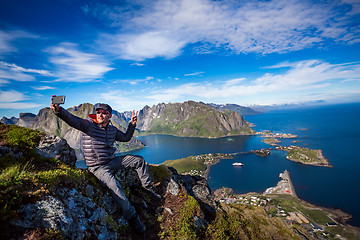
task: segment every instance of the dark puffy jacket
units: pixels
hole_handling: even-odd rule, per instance
[[[124,133],[115,127],[111,125],[104,127],[96,122],[92,119],[83,119],[75,116],[70,113],[66,110],[61,107],[58,113],[54,113],[72,127],[83,132],[82,139],[82,149],[84,154],[86,165],[90,167],[98,165],[106,164],[115,158],[114,154],[116,150],[113,146],[114,142],[117,141],[125,142],[130,141],[133,135],[135,129],[135,125],[129,123],[126,133]],[[93,115],[89,115],[89,117],[94,117]]]

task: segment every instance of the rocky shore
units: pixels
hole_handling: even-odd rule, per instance
[[[317,150],[300,147],[296,146],[292,146],[286,147],[279,146],[275,148],[278,150],[286,151],[288,152],[287,159],[296,162],[307,165],[326,167],[334,167],[328,163],[330,162],[323,156],[323,155],[321,150]]]
[[[255,154],[261,157],[266,157],[271,153],[270,149],[267,149],[263,148],[259,150],[251,150],[250,152]]]

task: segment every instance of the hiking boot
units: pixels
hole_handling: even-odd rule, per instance
[[[146,193],[150,195],[153,199],[157,200],[161,200],[162,198],[163,197],[159,194],[155,192],[155,189],[153,185],[149,185],[151,186],[143,187],[146,191]]]
[[[145,226],[142,222],[137,214],[135,214],[132,218],[128,219],[128,221],[129,225],[137,231],[141,233],[144,233],[146,231],[146,227]]]

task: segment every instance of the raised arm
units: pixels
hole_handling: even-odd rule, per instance
[[[131,120],[128,126],[126,133],[121,132],[123,131],[118,130],[116,136],[116,141],[126,142],[131,140],[132,137],[135,130],[136,125],[137,121],[137,118],[138,110],[135,114],[135,112],[133,109]]]
[[[88,120],[84,119],[78,117],[73,115],[63,108],[57,104],[55,104],[51,103],[51,108],[56,116],[57,116],[64,121],[70,126],[76,129],[86,133],[88,131],[90,123]]]

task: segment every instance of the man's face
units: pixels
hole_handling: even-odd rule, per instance
[[[107,124],[112,116],[112,114],[107,111],[102,109],[98,109],[96,115],[96,119],[99,124]]]

